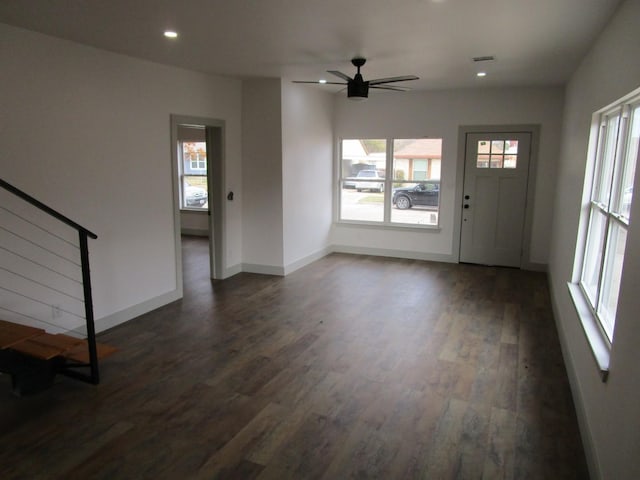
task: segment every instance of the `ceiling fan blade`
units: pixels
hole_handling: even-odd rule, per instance
[[[322,82],[315,80],[317,81],[299,81],[293,80],[292,83],[310,84],[329,85],[347,85],[347,83],[339,82]]]
[[[370,84],[370,89],[380,89],[398,91],[405,92],[411,90],[411,89],[404,87],[400,87],[381,85],[375,85],[371,86]]]
[[[348,82],[352,80],[352,78],[345,74],[339,71],[328,70],[327,72],[339,77]]]
[[[385,78],[369,80],[369,86],[388,83],[414,80],[418,80],[420,78],[411,74],[406,76],[401,76]]]

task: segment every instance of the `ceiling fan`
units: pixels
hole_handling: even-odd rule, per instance
[[[361,57],[356,57],[350,61],[357,69],[356,75],[352,78],[340,71],[330,70],[328,72],[346,81],[344,82],[308,81],[293,81],[293,83],[306,83],[319,84],[342,85],[346,85],[348,98],[356,100],[362,100],[368,98],[368,94],[369,88],[376,89],[380,89],[398,91],[406,91],[408,88],[386,85],[391,83],[414,80],[418,80],[419,77],[412,75],[400,76],[376,79],[365,81],[360,72],[360,68],[366,63],[366,59]]]

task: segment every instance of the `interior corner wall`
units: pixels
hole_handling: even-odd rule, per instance
[[[640,478],[640,401],[640,323],[638,319],[640,300],[637,286],[640,282],[640,217],[640,201],[636,198],[633,204],[626,248],[608,380],[603,383],[565,284],[571,280],[577,237],[592,114],[640,87],[640,30],[637,25],[640,14],[640,1],[629,0],[622,3],[614,16],[572,77],[567,87],[561,155],[559,160],[549,267],[552,300],[578,415],[592,478],[628,480]],[[639,167],[636,171],[635,185],[638,192]]]
[[[242,165],[243,207],[242,215],[243,235],[242,246],[243,270],[259,273],[284,274],[283,251],[282,169],[282,124],[281,101],[281,79],[260,78],[242,81],[242,143],[243,161]]]
[[[534,194],[533,216],[529,263],[546,265],[548,261],[549,235],[553,215],[552,206],[556,165],[559,151],[564,93],[562,87],[541,87],[537,88],[486,88],[421,92],[391,93],[374,92],[365,102],[353,102],[341,97],[336,103],[334,133],[337,140],[345,138],[443,138],[440,209],[440,229],[419,231],[336,224],[332,233],[332,244],[344,247],[403,254],[410,257],[456,261],[458,252],[452,250],[456,228],[454,224],[457,176],[464,172],[457,172],[459,127],[474,125],[540,125],[541,134],[536,177],[536,190]]]
[[[332,219],[333,125],[333,95],[325,92],[315,91],[313,87],[296,85],[284,81],[282,86],[283,180],[284,262],[286,273],[328,253]]]
[[[89,243],[95,312],[98,331],[176,298],[177,284],[174,219],[170,133],[170,114],[176,114],[221,119],[225,121],[225,185],[239,187],[241,172],[241,82],[147,62],[21,29],[0,24],[0,103],[2,111],[0,117],[1,177],[96,233],[99,238]],[[225,228],[229,265],[240,264],[240,248],[232,249],[241,242],[240,213],[230,210]]]

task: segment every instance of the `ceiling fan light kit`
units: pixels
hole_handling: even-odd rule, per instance
[[[418,76],[412,75],[384,78],[365,81],[360,72],[360,68],[366,63],[366,59],[359,57],[351,59],[352,64],[357,68],[357,72],[353,78],[339,71],[330,70],[327,72],[344,80],[344,82],[329,82],[307,81],[293,81],[293,83],[308,83],[317,84],[319,83],[337,85],[347,85],[347,98],[354,100],[363,100],[368,98],[368,93],[370,88],[398,91],[406,91],[407,87],[390,86],[386,84],[420,79]]]

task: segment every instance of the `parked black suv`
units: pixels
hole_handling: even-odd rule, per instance
[[[437,207],[439,204],[439,199],[440,181],[428,180],[419,183],[412,187],[394,188],[393,193],[392,202],[395,207],[399,209],[408,209],[414,206],[433,206]]]

